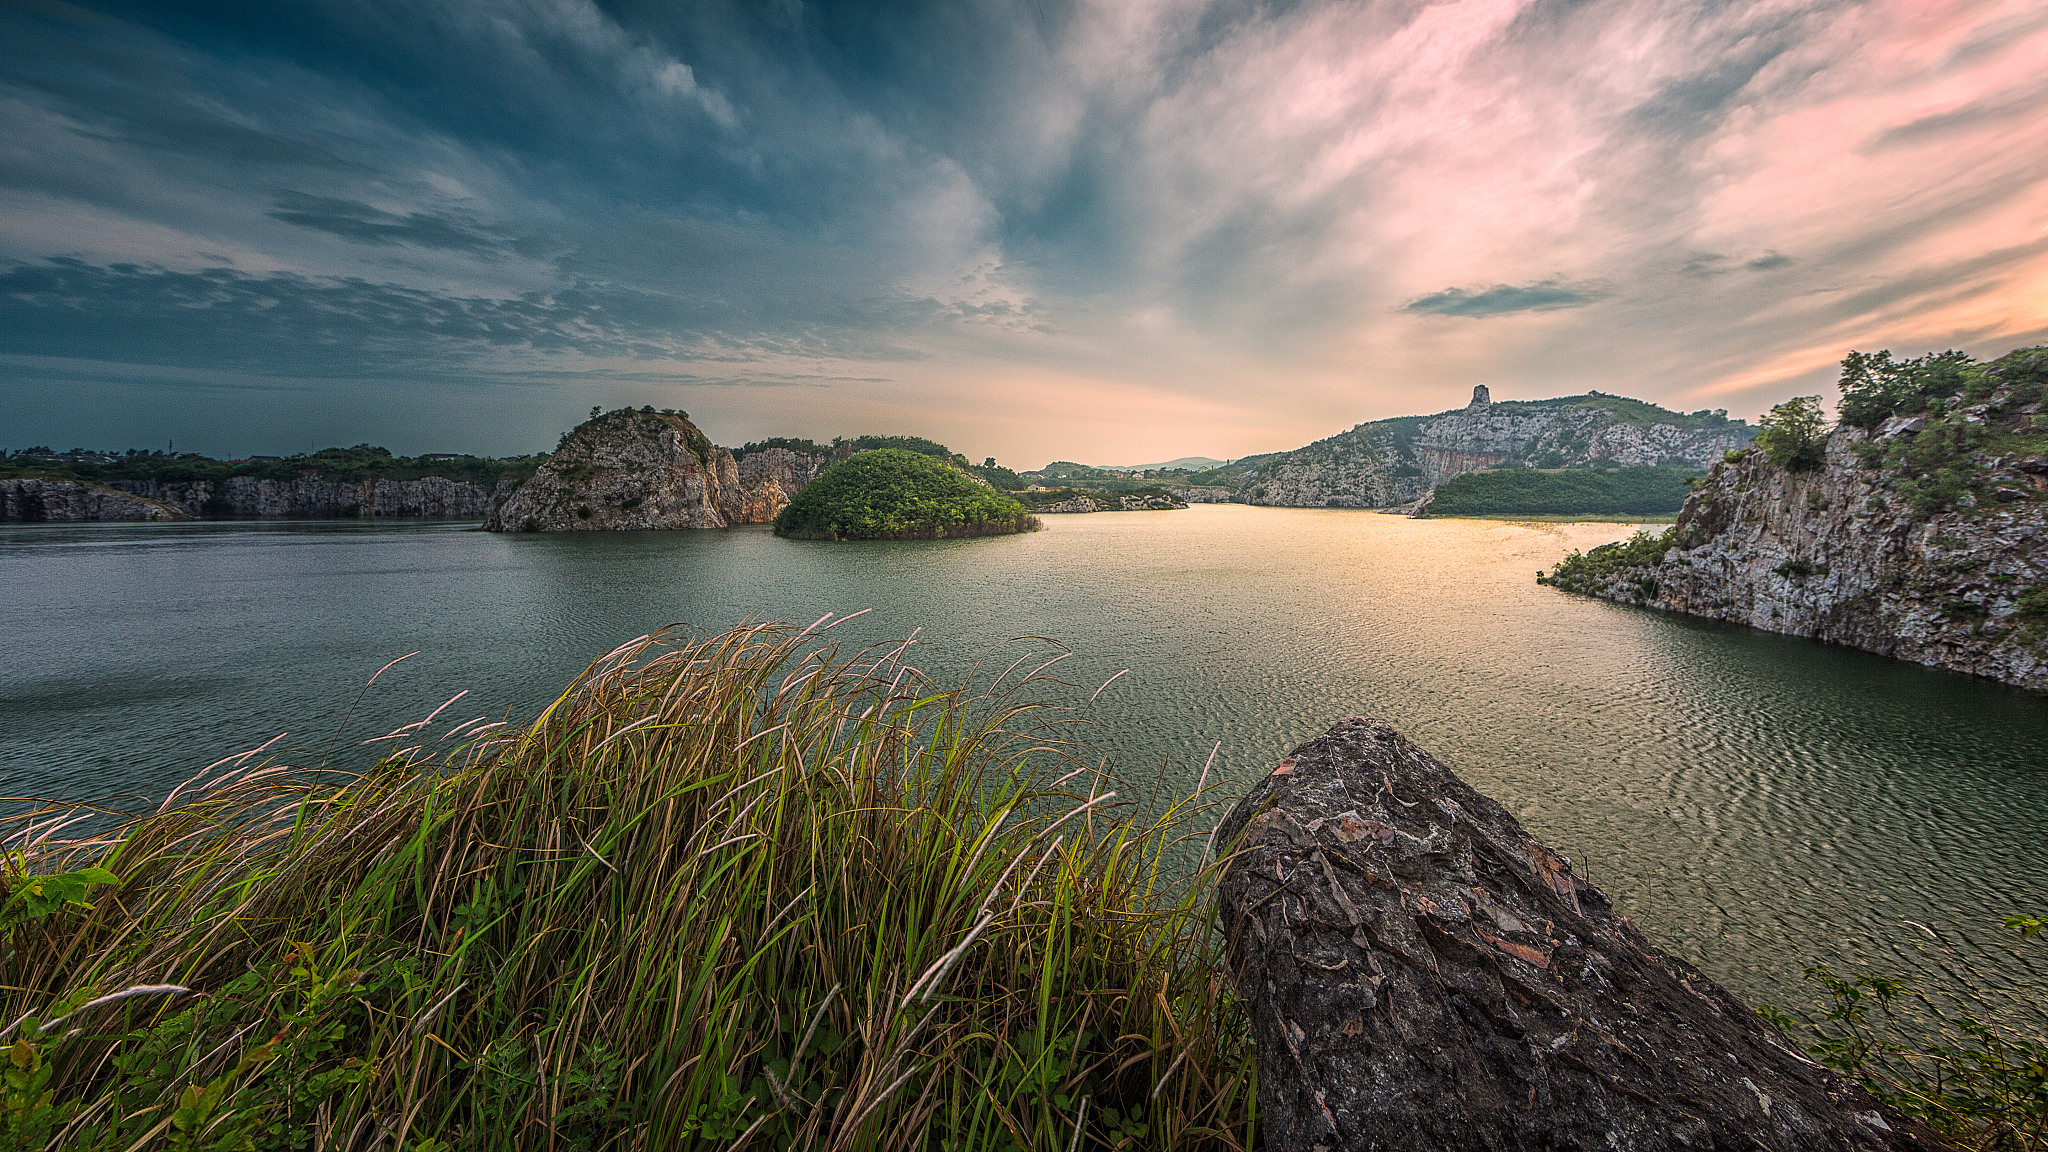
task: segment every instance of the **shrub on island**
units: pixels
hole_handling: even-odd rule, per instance
[[[928,539],[1009,534],[1035,530],[1042,525],[1018,502],[969,477],[944,460],[904,449],[888,448],[860,453],[829,467],[799,493],[775,519],[776,535],[800,539],[858,540],[871,539]]]

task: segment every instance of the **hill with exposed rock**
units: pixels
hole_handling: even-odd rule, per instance
[[[770,522],[822,470],[827,457],[776,446],[750,451],[737,461],[730,450],[716,446],[681,412],[658,412],[649,407],[620,409],[593,417],[564,436],[559,447],[529,479],[490,513],[485,526],[492,531],[579,531],[711,528]]]
[[[1239,463],[1239,500],[1260,506],[1385,508],[1415,501],[1449,478],[1484,469],[1523,466],[1539,468],[1658,466],[1704,468],[1727,451],[1745,446],[1755,430],[1721,412],[1676,413],[1642,401],[1597,393],[1535,401],[1492,401],[1486,386],[1480,385],[1466,408],[1436,414],[1373,421],[1291,452]],[[1189,483],[1229,482],[1227,477],[1196,474]]]

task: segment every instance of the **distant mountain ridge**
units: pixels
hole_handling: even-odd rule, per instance
[[[1188,456],[1157,463],[1130,465],[1104,465],[1094,466],[1105,471],[1133,472],[1175,470],[1200,471],[1221,467],[1230,461],[1200,456]]]
[[[1375,420],[1293,451],[1244,460],[1215,472],[1212,482],[1234,485],[1241,501],[1256,505],[1295,507],[1387,507],[1411,503],[1454,476],[1489,468],[1664,465],[1706,468],[1728,450],[1745,447],[1756,430],[1718,410],[1680,414],[1643,401],[1596,392],[1536,401],[1492,401],[1486,386],[1479,385],[1467,407],[1435,414]],[[1203,484],[1207,474],[1189,478]]]

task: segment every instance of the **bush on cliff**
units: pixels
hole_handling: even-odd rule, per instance
[[[1969,384],[1983,375],[1968,354],[1952,350],[1902,361],[1894,360],[1889,349],[1869,355],[1852,350],[1843,361],[1839,386],[1842,394],[1837,408],[1842,424],[1854,427],[1873,428],[1889,417],[1925,411],[1935,402],[1966,390]]]
[[[1759,422],[1759,430],[1753,442],[1773,464],[1798,472],[1818,470],[1824,463],[1827,423],[1818,395],[1793,398],[1772,408]]]
[[[864,452],[829,467],[799,493],[775,519],[776,534],[799,539],[926,539],[1007,534],[1036,529],[1038,524],[1017,501],[975,481],[942,459],[903,449],[888,448]]]
[[[815,630],[757,625],[707,639],[644,637],[598,662],[526,729],[490,727],[444,755],[412,725],[393,734],[400,748],[361,776],[299,774],[256,758],[110,833],[59,832],[80,810],[57,804],[1,821],[0,923],[0,1148],[133,1149],[821,1149],[1242,1149],[1252,1145],[1252,1055],[1200,884],[1170,886],[1161,875],[1184,805],[1147,824],[1117,813],[1114,787],[1074,759],[1044,717],[1050,680],[946,691],[883,652],[840,658]]]

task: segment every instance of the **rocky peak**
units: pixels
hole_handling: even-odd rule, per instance
[[[1474,385],[1472,397],[1467,407],[1467,411],[1483,409],[1491,404],[1489,387],[1484,384]]]
[[[597,415],[567,434],[550,460],[491,514],[486,525],[492,531],[558,531],[711,528],[769,521],[819,471],[823,459],[775,448],[749,454],[744,462],[735,462],[731,452],[715,446],[683,413],[627,408]]]

